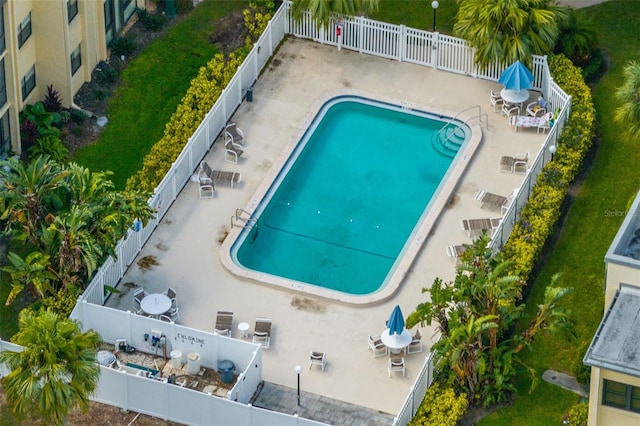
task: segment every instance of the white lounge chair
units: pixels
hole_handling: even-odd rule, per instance
[[[217,311],[216,323],[214,327],[214,334],[224,335],[229,336],[231,335],[232,322],[233,318],[233,312],[227,311]]]
[[[218,182],[225,182],[229,183],[232,188],[241,181],[241,174],[238,172],[224,171],[212,170],[206,161],[201,161],[200,168],[198,173],[199,181],[200,179],[201,175],[203,179],[208,179],[208,183],[212,185]]]
[[[511,201],[512,196],[506,197],[485,191],[479,191],[476,195],[476,200],[480,201],[481,205],[481,208],[488,208],[501,211],[502,214],[504,214],[508,207]]]
[[[270,318],[258,317],[255,324],[253,336],[253,343],[258,343],[262,344],[263,348],[268,349],[270,348],[271,329],[272,323],[272,319]]]
[[[494,112],[500,112],[504,101],[500,95],[495,93],[496,92],[491,91],[489,99],[492,106],[493,106]]]
[[[468,248],[466,245],[451,245],[447,247],[446,252],[447,250],[447,255],[451,258],[458,264],[459,258]]]
[[[465,219],[461,221],[461,226],[463,230],[467,232],[468,236],[471,237],[475,233],[485,230],[492,234],[499,225],[502,219],[503,218],[483,218],[479,219]]]
[[[511,116],[509,119],[509,123],[513,126],[516,132],[519,128],[536,128],[538,134],[542,130],[544,134],[547,129],[551,129],[550,120],[553,119],[553,113],[547,113],[541,117],[529,116],[520,116],[522,115]]]
[[[518,154],[514,156],[502,156],[500,162],[500,171],[505,172],[526,174],[528,166],[529,153],[528,152],[524,154]]]

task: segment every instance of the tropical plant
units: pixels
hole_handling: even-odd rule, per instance
[[[9,252],[7,256],[10,265],[4,266],[0,269],[10,275],[12,289],[7,298],[6,305],[11,304],[16,297],[26,288],[30,292],[32,296],[38,299],[54,293],[51,283],[56,277],[49,271],[49,255],[35,251],[28,254],[24,260],[17,253]]]
[[[508,64],[519,60],[525,64],[530,64],[532,54],[546,54],[552,51],[560,32],[559,25],[568,15],[568,7],[556,5],[554,1],[548,0],[458,0],[459,7],[454,26],[454,34],[468,41],[472,47],[476,49],[475,60],[477,64],[484,67],[495,63]]]
[[[455,391],[449,387],[443,387],[437,383],[433,383],[428,389],[422,402],[416,414],[409,424],[409,426],[456,426],[463,416],[468,406],[468,402],[465,395],[456,395]]]
[[[588,63],[594,52],[598,50],[598,42],[596,34],[592,24],[584,14],[579,14],[575,9],[570,9],[568,16],[560,24],[560,35],[555,50],[556,53],[562,53],[570,59],[577,66],[581,67]]]
[[[616,89],[616,96],[621,103],[615,111],[615,120],[626,127],[624,134],[629,140],[638,140],[640,137],[640,63],[636,61],[631,61],[624,67],[624,83]]]
[[[62,109],[62,103],[59,92],[57,90],[53,89],[53,85],[47,85],[47,92],[43,104],[45,111],[52,113],[60,113]]]
[[[49,156],[53,161],[60,162],[65,162],[69,154],[69,150],[59,137],[52,135],[48,135],[46,136],[37,138],[35,144],[28,148],[30,158],[35,158],[41,156]]]
[[[112,39],[108,46],[111,51],[112,55],[117,57],[124,56],[129,56],[136,50],[137,46],[136,42],[131,38],[124,36],[119,36]]]
[[[353,16],[362,14],[366,15],[375,12],[378,8],[378,4],[379,0],[294,0],[292,4],[292,11],[296,19],[300,19],[308,10],[312,17],[317,24],[327,29],[331,21],[332,15],[345,16]]]
[[[95,358],[99,335],[93,330],[81,332],[78,323],[49,311],[35,312],[26,308],[19,315],[19,332],[10,340],[24,348],[22,352],[0,351],[0,363],[5,362],[11,371],[2,381],[9,405],[17,416],[35,412],[41,416],[48,422],[60,425],[64,424],[70,410],[76,406],[86,411],[88,407],[89,396],[95,391],[100,373]]]
[[[546,290],[544,303],[540,304],[536,315],[530,322],[528,328],[517,334],[512,334],[512,328],[523,315],[525,306],[516,302],[520,300],[523,283],[519,277],[508,274],[512,263],[503,260],[500,254],[494,254],[488,246],[489,237],[484,233],[461,257],[462,264],[457,267],[455,280],[448,284],[437,278],[431,288],[422,290],[430,293],[430,301],[421,304],[407,317],[407,329],[418,323],[437,322],[440,339],[432,348],[439,373],[439,379],[452,386],[458,394],[466,394],[470,404],[487,406],[507,400],[515,388],[512,382],[520,367],[524,367],[533,378],[532,388],[536,385],[534,371],[520,362],[517,354],[523,349],[530,346],[538,332],[543,330],[572,332],[572,323],[568,312],[558,305],[558,301],[571,290],[554,286],[559,276],[554,277]]]
[[[151,31],[156,32],[161,30],[165,24],[167,19],[164,15],[160,14],[153,14],[149,13],[146,9],[137,8],[136,13],[140,21],[144,26],[147,30]]]
[[[36,158],[27,165],[15,158],[10,158],[0,163],[0,223],[4,225],[4,233],[15,231],[14,237],[21,241],[28,240],[34,247],[39,247],[41,239],[41,226],[51,214],[63,207],[63,201],[60,195],[60,190],[66,185],[65,178],[69,173],[45,156]]]
[[[148,194],[137,191],[121,192],[113,190],[113,183],[109,180],[110,172],[93,173],[89,170],[74,163],[61,166],[46,157],[39,157],[27,165],[13,158],[0,163],[0,219],[5,226],[4,232],[15,240],[28,242],[28,247],[39,252],[49,260],[48,268],[56,275],[53,284],[54,291],[71,286],[84,287],[101,261],[108,255],[116,257],[115,247],[118,241],[128,233],[137,218],[145,225],[155,212],[147,204]]]
[[[46,110],[43,102],[39,101],[31,105],[26,105],[20,113],[21,121],[27,120],[33,122],[38,127],[39,135],[44,136],[46,131],[51,131],[53,126],[61,121],[62,118],[58,112],[50,112]]]

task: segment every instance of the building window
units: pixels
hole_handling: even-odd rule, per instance
[[[11,135],[10,128],[9,111],[7,111],[1,119],[0,117],[0,157],[5,154],[9,153],[11,150]]]
[[[22,89],[22,100],[24,101],[36,86],[36,80],[35,65],[33,65],[30,70],[26,73],[22,79],[21,85]]]
[[[81,60],[81,48],[80,43],[75,50],[71,53],[70,57],[71,63],[71,68],[72,74],[73,76],[80,67],[82,63]]]
[[[603,405],[640,413],[640,387],[633,386],[605,379],[603,382],[603,398],[602,403]]]
[[[5,51],[6,46],[5,35],[4,20],[4,16],[3,5],[1,5],[0,8],[0,54]]]
[[[27,16],[20,24],[18,28],[18,43],[19,47],[22,47],[24,43],[28,40],[32,33],[31,16],[31,11]]]
[[[4,57],[0,62],[0,109],[3,105],[4,106],[7,101],[6,80],[5,74]]]
[[[67,0],[68,20],[70,24],[74,18],[78,15],[78,0]]]

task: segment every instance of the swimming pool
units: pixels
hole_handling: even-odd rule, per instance
[[[235,265],[254,279],[331,297],[336,294],[358,297],[379,293],[388,286],[396,272],[405,273],[407,265],[399,268],[408,250],[414,252],[413,243],[420,245],[426,236],[418,235],[443,185],[443,177],[450,175],[460,156],[444,156],[432,148],[432,136],[449,119],[392,104],[377,102],[358,97],[337,97],[324,104],[288,157],[286,162],[260,198],[254,197],[252,204],[254,221],[238,235],[231,247],[230,255]],[[467,126],[462,126],[467,139],[471,132]]]

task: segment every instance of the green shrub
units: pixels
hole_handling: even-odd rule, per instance
[[[88,117],[88,116],[83,110],[77,109],[72,109],[71,112],[71,121],[76,124],[80,125],[84,124]]]
[[[81,294],[82,290],[74,285],[70,285],[57,291],[57,293],[53,296],[49,296],[42,299],[39,303],[41,309],[49,309],[63,317],[68,318],[75,306],[78,298]]]
[[[119,76],[118,70],[112,67],[108,66],[104,68],[101,68],[96,74],[96,79],[99,83],[104,84],[112,84],[116,82]]]
[[[136,9],[136,13],[140,21],[147,30],[151,31],[156,32],[161,30],[165,24],[167,19],[164,15],[160,14],[153,14],[149,13],[146,9],[141,9]]]
[[[570,409],[568,418],[569,422],[569,425],[574,426],[586,426],[588,421],[588,402],[581,402],[576,404]]]
[[[422,402],[415,416],[409,424],[409,426],[455,426],[464,414],[468,405],[466,394],[456,395],[452,388],[441,388],[438,383],[433,383],[428,389]]]
[[[553,161],[548,162],[539,176],[529,200],[520,213],[520,217],[503,250],[506,259],[512,261],[514,266],[513,274],[528,279],[538,258],[560,215],[563,202],[567,193],[569,183],[573,181],[581,168],[582,162],[592,144],[595,131],[595,112],[589,87],[585,83],[580,69],[576,67],[563,55],[557,55],[550,58],[549,65],[554,80],[568,95],[572,96],[572,110],[563,132],[558,140],[556,153]]]
[[[53,160],[60,163],[66,161],[69,153],[68,149],[59,137],[54,135],[50,135],[37,138],[34,144],[28,148],[30,158],[34,158],[47,155]]]
[[[108,46],[111,50],[111,54],[116,57],[125,56],[129,56],[136,50],[137,46],[136,42],[132,39],[127,37],[119,36],[111,40]]]

